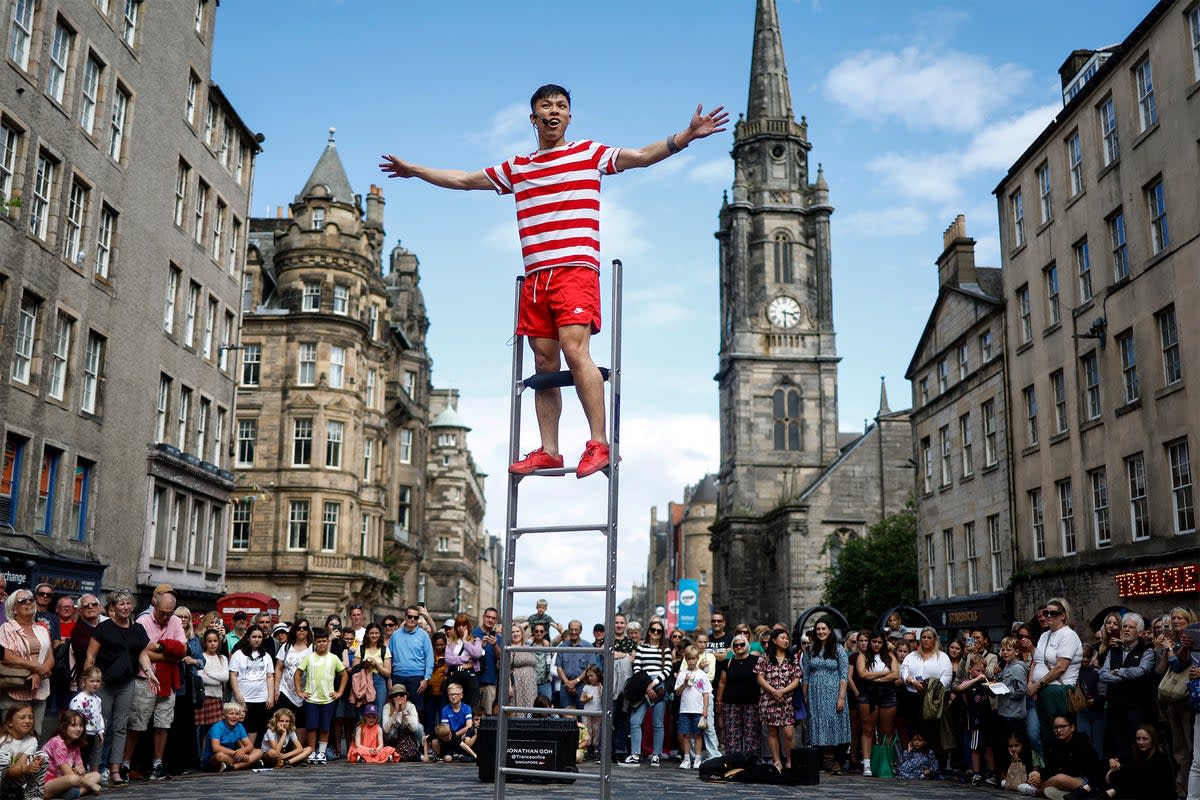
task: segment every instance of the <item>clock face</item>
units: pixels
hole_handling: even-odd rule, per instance
[[[781,296],[773,299],[767,307],[767,318],[772,325],[781,328],[791,328],[799,323],[801,316],[801,311],[799,303],[791,297]]]

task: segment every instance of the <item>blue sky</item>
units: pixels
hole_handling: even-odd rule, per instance
[[[558,82],[573,92],[572,137],[638,147],[684,128],[695,105],[725,105],[735,119],[746,105],[755,5],[751,0],[704,0],[688,5],[617,0],[561,4],[550,14],[543,2],[448,3],[305,0],[253,0],[219,7],[213,75],[249,126],[267,136],[257,166],[251,213],[261,217],[294,200],[333,128],[353,188],[364,195],[372,182],[385,188],[388,248],[398,240],[418,255],[428,311],[435,386],[460,388],[472,451],[488,477],[488,529],[503,533],[513,279],[520,267],[511,199],[486,192],[454,192],[382,177],[376,166],[383,152],[437,167],[477,169],[535,148],[527,97],[541,83]],[[981,264],[999,266],[996,208],[991,192],[1010,164],[1062,105],[1057,69],[1071,50],[1119,43],[1153,5],[1149,0],[1074,0],[959,3],[777,0],[795,113],[808,118],[812,168],[822,162],[831,191],[834,298],[840,369],[840,428],[859,431],[878,409],[880,376],[886,376],[892,409],[910,406],[910,387],[902,377],[937,291],[934,260],[941,252],[941,231],[963,212]],[[625,263],[619,595],[645,574],[650,506],[681,500],[683,488],[717,468],[717,245],[713,238],[722,194],[732,181],[731,131],[700,142],[662,164],[604,180],[601,258]],[[603,478],[569,479],[522,485],[523,524],[603,519]],[[568,583],[590,583],[603,576],[599,540],[556,538],[519,548],[519,580],[548,569]],[[564,402],[563,449],[576,458],[587,434],[576,402]],[[551,600],[555,616],[597,620],[600,603],[582,597]],[[530,400],[521,451],[536,447]],[[607,363],[607,331],[594,340],[599,362]]]

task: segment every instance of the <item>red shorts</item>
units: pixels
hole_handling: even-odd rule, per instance
[[[559,328],[568,325],[590,325],[592,335],[599,333],[601,326],[601,307],[598,271],[588,267],[572,266],[539,270],[527,276],[524,281],[519,305],[516,335],[557,339]]]

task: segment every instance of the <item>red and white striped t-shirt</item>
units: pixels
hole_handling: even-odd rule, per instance
[[[499,194],[514,193],[518,228],[526,274],[539,270],[560,266],[584,266],[599,270],[599,241],[600,177],[617,173],[617,158],[621,149],[589,141],[579,141],[524,156],[517,156],[484,171]]]

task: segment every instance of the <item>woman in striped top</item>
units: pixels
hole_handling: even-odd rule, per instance
[[[662,690],[669,676],[671,667],[671,651],[665,635],[664,626],[661,621],[652,621],[647,629],[646,641],[638,644],[634,652],[633,667],[634,677],[643,672],[651,679],[645,691],[646,699],[630,712],[631,753],[621,764],[630,766],[639,765],[642,745],[642,723],[648,711],[652,714],[653,726],[653,746],[650,762],[650,766],[658,766],[661,759],[664,735],[665,694]]]

